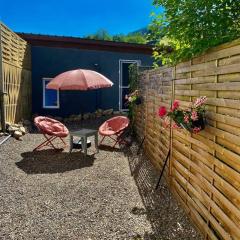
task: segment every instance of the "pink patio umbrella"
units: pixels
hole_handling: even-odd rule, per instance
[[[47,85],[47,89],[62,90],[87,90],[105,88],[112,87],[113,83],[107,78],[101,74],[95,71],[82,69],[75,69],[77,70],[73,70],[62,73],[58,75],[50,81]]]

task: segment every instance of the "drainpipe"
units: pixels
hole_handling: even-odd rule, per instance
[[[5,112],[4,107],[4,100],[3,83],[3,66],[2,49],[2,43],[1,30],[2,32],[1,28],[2,24],[0,21],[0,113],[1,123],[1,127],[4,132],[6,131]]]

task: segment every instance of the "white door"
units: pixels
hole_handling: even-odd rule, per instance
[[[129,65],[135,63],[139,65],[141,64],[140,60],[120,60],[119,63],[119,110],[122,111],[128,111],[128,109],[126,105],[125,95],[129,94]]]

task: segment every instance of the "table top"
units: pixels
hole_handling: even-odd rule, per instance
[[[91,129],[81,128],[83,129],[72,131],[70,131],[70,135],[74,136],[85,137],[94,135],[99,131],[97,130]]]

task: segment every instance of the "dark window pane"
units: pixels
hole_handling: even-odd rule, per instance
[[[128,86],[129,84],[129,65],[132,63],[122,63],[122,86]]]

